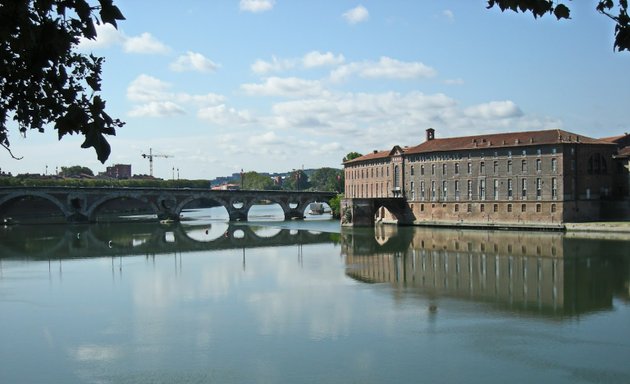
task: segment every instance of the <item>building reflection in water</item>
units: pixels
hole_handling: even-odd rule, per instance
[[[392,284],[398,293],[413,291],[425,295],[431,299],[448,297],[492,303],[497,308],[558,317],[573,316],[612,308],[614,296],[626,301],[630,296],[628,290],[630,278],[630,241],[584,239],[571,237],[559,232],[524,232],[411,228],[382,225],[371,229],[342,229],[342,251],[346,257],[347,275],[359,281]],[[430,310],[437,310],[432,304]]]

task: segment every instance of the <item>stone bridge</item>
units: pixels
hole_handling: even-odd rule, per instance
[[[262,201],[277,204],[283,209],[285,220],[304,218],[308,205],[313,202],[329,202],[337,193],[331,192],[236,190],[221,191],[195,188],[131,188],[109,187],[0,187],[0,223],[12,220],[6,213],[8,207],[12,204],[30,198],[37,198],[45,200],[56,206],[67,222],[94,222],[99,209],[106,203],[120,199],[132,199],[143,203],[161,220],[169,220],[178,221],[182,210],[189,204],[199,200],[210,200],[218,206],[223,206],[227,211],[230,221],[247,221],[249,209],[255,204]]]

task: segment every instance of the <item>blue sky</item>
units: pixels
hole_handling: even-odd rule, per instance
[[[103,76],[103,94],[110,114],[127,122],[110,141],[113,151],[106,165],[99,164],[93,151],[80,149],[81,137],[68,137],[59,142],[51,128],[45,134],[31,133],[24,140],[14,132],[10,139],[14,153],[25,158],[16,162],[3,152],[1,169],[13,172],[53,173],[56,166],[85,165],[98,172],[115,163],[132,164],[133,173],[149,173],[149,162],[140,155],[149,151],[172,156],[154,159],[154,175],[171,179],[178,169],[180,178],[213,178],[242,170],[281,172],[297,168],[339,167],[342,157],[350,151],[367,152],[399,145],[416,145],[423,141],[426,127],[436,128],[436,138],[486,133],[559,128],[594,137],[614,136],[630,130],[627,111],[630,98],[629,54],[612,52],[614,24],[595,12],[596,1],[570,2],[573,20],[557,22],[552,16],[536,20],[529,14],[500,13],[499,9],[486,10],[486,1],[269,0],[165,1],[115,0],[127,20],[120,22],[118,30],[99,28],[99,39],[82,43],[78,49],[106,57]]]

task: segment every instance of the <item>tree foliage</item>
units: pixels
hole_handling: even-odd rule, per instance
[[[535,18],[541,17],[547,14],[552,14],[558,19],[570,19],[570,10],[568,6],[559,1],[547,0],[488,0],[488,4],[487,8],[498,6],[502,11],[509,10],[516,12],[531,12]],[[621,51],[630,51],[630,18],[628,15],[628,0],[622,0],[614,1],[612,0],[598,0],[596,8],[597,12],[608,17],[615,22],[615,36],[614,49]]]
[[[61,169],[60,176],[67,177],[78,177],[83,175],[94,176],[93,172],[90,168],[82,166],[77,165],[75,166],[66,167],[62,166]]]
[[[308,189],[310,186],[308,175],[302,170],[293,170],[290,174],[287,180],[284,181],[283,185],[285,190],[298,190],[302,191]]]
[[[314,171],[310,178],[311,189],[318,191],[334,191],[338,192],[342,191],[343,185],[343,170],[325,167]]]
[[[258,173],[254,171],[250,171],[243,174],[243,189],[248,190],[269,190],[273,188],[274,184],[272,179],[268,176],[263,175]]]
[[[115,129],[125,125],[122,121],[110,117],[105,111],[105,101],[97,94],[101,89],[101,72],[104,58],[79,53],[74,50],[81,38],[95,39],[97,35],[95,24],[106,23],[117,27],[117,20],[124,20],[124,16],[111,0],[98,0],[98,5],[92,5],[86,0],[1,0],[0,5],[0,144],[10,152],[8,119],[15,120],[20,133],[24,136],[30,128],[43,132],[46,127],[54,125],[59,139],[68,134],[81,134],[86,138],[80,147],[94,149],[100,162],[105,162],[112,150],[104,135],[115,135]]]
[[[352,160],[359,157],[363,156],[363,155],[357,152],[350,152],[343,158],[343,162],[351,161]]]

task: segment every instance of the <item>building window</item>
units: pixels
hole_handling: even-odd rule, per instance
[[[467,183],[467,192],[468,200],[472,200],[472,180],[468,180]]]
[[[459,163],[455,163],[454,168],[454,172],[455,174],[459,174]]]
[[[551,204],[551,212],[554,213],[556,212],[556,204]]]
[[[552,172],[556,172],[557,170],[557,160],[556,158],[552,158],[551,161],[551,168]]]
[[[485,162],[481,161],[480,164],[479,171],[482,176],[485,172]]]
[[[557,150],[554,146],[551,150],[551,151],[552,154],[556,154],[557,152]]]
[[[551,179],[551,181],[552,187],[551,185],[552,193],[552,199],[557,199],[558,195],[557,188],[557,180],[555,177]]]
[[[539,213],[542,211],[541,204],[536,204],[536,212]]]
[[[455,212],[459,212],[459,204],[455,204],[454,206],[454,210]]]
[[[415,166],[411,165],[410,170],[410,175],[413,176],[414,176],[414,167]]]
[[[431,181],[431,198],[433,202],[436,198],[436,188],[435,181]]]
[[[423,212],[424,210],[424,204],[420,204],[420,211]]]
[[[481,179],[480,181],[479,179],[479,199],[481,200],[485,200],[486,195],[485,194],[486,185],[485,184],[486,180],[485,179]]]
[[[412,181],[410,182],[411,196],[411,200],[415,200],[415,188],[414,181]]]
[[[526,149],[523,149],[522,152],[522,156],[526,156],[527,154],[527,153]]]
[[[538,200],[540,200],[542,196],[542,182],[541,178],[537,178],[536,181],[536,196]]]
[[[507,171],[510,175],[512,172],[512,160],[508,160],[507,165]]]
[[[467,164],[468,170],[468,174],[472,174],[472,163],[468,162]]]
[[[498,161],[494,161],[493,164],[493,171],[495,175],[498,173],[499,164]]]
[[[493,207],[493,212],[497,213],[498,211],[498,204],[494,204]]]
[[[526,173],[527,171],[527,160],[522,160],[522,173]]]
[[[425,185],[424,181],[421,181],[420,184],[420,197],[423,201],[425,198]]]
[[[513,197],[513,180],[511,179],[509,179],[507,180],[508,184],[508,199],[510,199],[510,201]]]
[[[498,200],[499,196],[499,181],[498,179],[494,179],[493,184],[493,196],[494,200]]]
[[[512,156],[512,151],[510,150],[508,150],[508,158],[511,158]]]
[[[443,181],[442,184],[442,198],[445,200],[447,200],[448,193],[447,186],[447,181]]]
[[[481,204],[480,206],[480,210],[481,212],[485,212],[485,204]]]
[[[458,202],[459,201],[460,195],[459,180],[455,180],[454,184],[455,190],[455,198]]]
[[[445,176],[447,175],[447,164],[442,164],[442,175]]]
[[[432,164],[431,167],[431,175],[435,175],[435,164]]]
[[[521,207],[521,212],[526,212],[526,204],[522,204]]]
[[[536,159],[536,170],[537,172],[541,172],[542,170],[542,164],[541,159]]]
[[[512,204],[508,204],[507,207],[507,212],[512,212]]]
[[[526,199],[527,195],[527,179],[523,178],[522,180],[521,178],[521,185],[522,199]]]
[[[420,168],[420,175],[424,175],[425,171],[424,173],[424,165],[421,165]]]
[[[542,151],[539,147],[537,150],[537,156],[541,156],[542,152]]]
[[[467,204],[467,212],[470,212],[468,213],[472,212],[472,206],[471,204]]]

